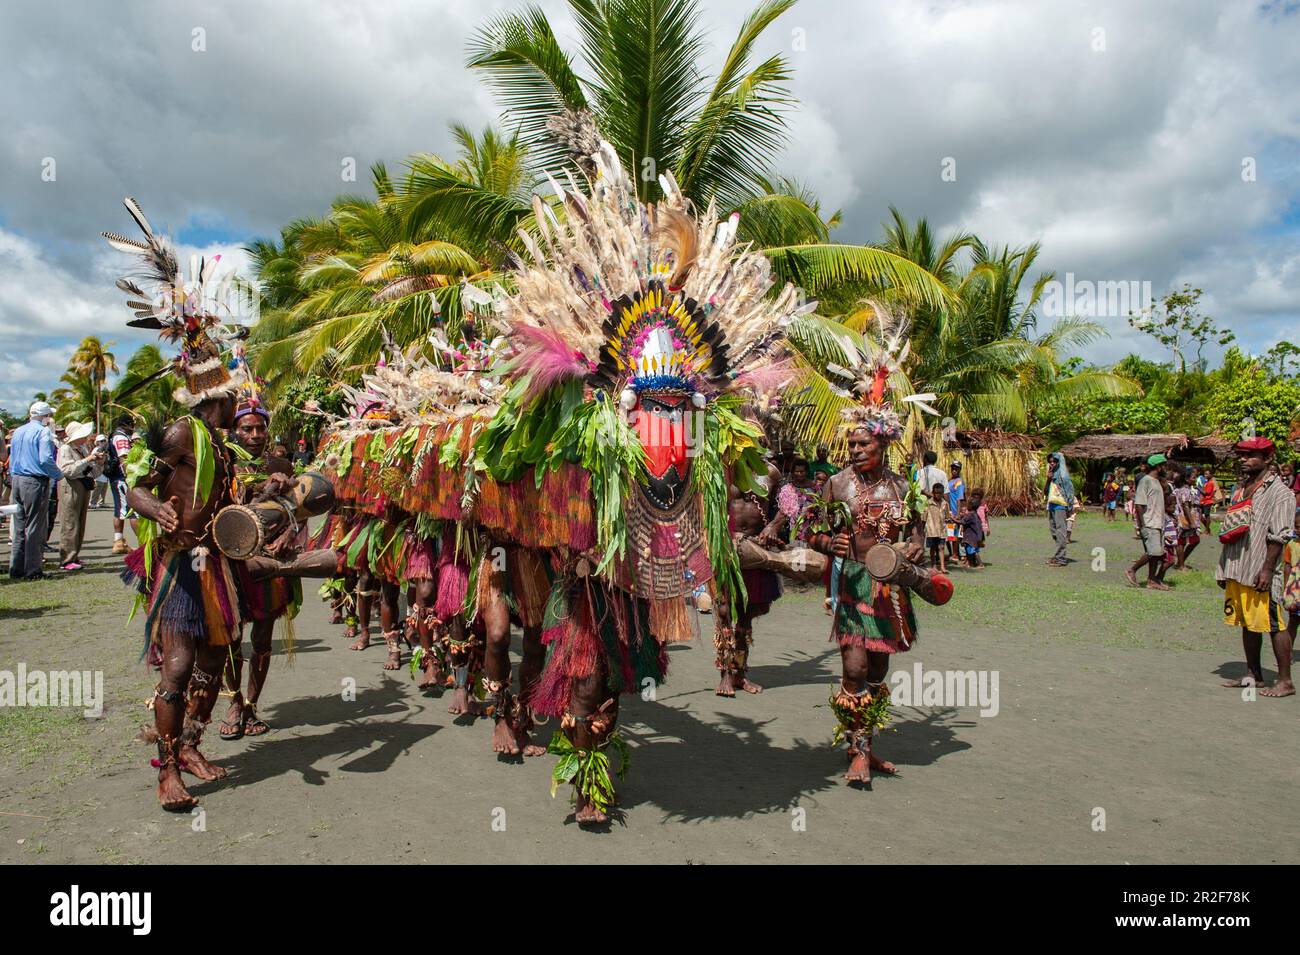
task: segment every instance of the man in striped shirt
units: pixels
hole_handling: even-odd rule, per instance
[[[1215,577],[1225,592],[1224,612],[1226,625],[1240,627],[1248,674],[1240,679],[1227,681],[1222,685],[1233,688],[1264,684],[1261,660],[1263,633],[1270,633],[1279,673],[1275,686],[1259,690],[1259,695],[1269,697],[1294,695],[1290,674],[1291,652],[1289,635],[1284,631],[1285,617],[1281,609],[1283,577],[1280,559],[1284,545],[1294,536],[1295,496],[1270,468],[1276,447],[1265,437],[1249,437],[1233,446],[1242,473],[1230,505],[1250,501],[1249,531],[1223,545]]]

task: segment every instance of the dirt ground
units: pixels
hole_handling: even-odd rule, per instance
[[[1138,551],[1130,528],[1084,515],[1067,569],[1043,565],[1052,548],[1043,518],[995,521],[984,571],[956,571],[957,594],[946,608],[920,607],[921,641],[894,668],[997,671],[1000,710],[987,718],[975,707],[896,707],[894,724],[877,746],[902,772],[862,790],[843,783],[844,756],[829,743],[834,720],[825,704],[839,671],[819,593],[790,593],[757,625],[751,675],[767,692],[734,700],[716,699],[709,617],[700,640],[672,648],[669,679],[653,701],[625,698],[622,727],[632,749],[631,773],[622,788],[623,817],[606,831],[584,832],[572,823],[566,792],[548,796],[552,756],[509,762],[490,753],[490,724],[449,717],[444,698],[418,691],[408,669],[384,673],[382,647],[351,653],[312,592],[297,623],[298,650],[292,666],[277,654],[262,703],[272,734],[231,743],[212,737],[206,753],[232,770],[228,781],[194,784],[204,815],[166,815],[156,806],[150,748],[132,741],[154,681],[138,658],[142,627],[125,623],[130,600],[108,552],[109,514],[91,513],[87,570],[49,582],[0,582],[0,668],[103,670],[107,702],[103,719],[85,719],[77,708],[0,708],[0,862],[638,862],[665,863],[838,862],[922,862],[1199,863],[1300,862],[1293,821],[1300,778],[1300,699],[1246,701],[1218,681],[1243,672],[1238,634],[1224,626],[1212,572],[1217,545],[1206,542],[1171,594],[1125,588],[1123,563]],[[356,702],[343,699],[343,682],[355,678]]]

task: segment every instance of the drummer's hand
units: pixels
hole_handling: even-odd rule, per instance
[[[777,537],[763,532],[757,539],[757,543],[765,549],[772,550],[780,549],[782,543]]]
[[[909,561],[915,563],[921,560],[925,553],[924,545],[913,542],[907,545],[903,552],[904,557]]]
[[[843,558],[848,556],[851,542],[848,534],[842,532],[834,536],[831,545],[831,552],[834,556]]]
[[[177,530],[179,523],[178,507],[180,503],[178,498],[173,496],[159,506],[155,515],[155,520],[164,533],[172,533]]]
[[[277,472],[269,475],[268,479],[264,487],[265,492],[271,496],[277,496],[281,495],[290,487],[295,483],[294,478],[281,472]]]

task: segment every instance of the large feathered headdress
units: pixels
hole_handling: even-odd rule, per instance
[[[907,322],[905,318],[892,316],[883,308],[877,306],[876,313],[880,328],[879,342],[864,340],[866,354],[847,336],[839,336],[848,367],[832,363],[827,365],[832,391],[853,401],[842,410],[849,430],[865,430],[887,442],[902,438],[905,428],[896,403],[909,403],[936,417],[940,412],[928,403],[936,399],[934,392],[915,393],[897,397],[890,378],[902,374],[910,351],[910,341],[906,338]]]
[[[765,257],[736,244],[737,215],[720,221],[713,205],[698,217],[669,172],[658,178],[665,197],[656,205],[639,201],[612,146],[602,140],[584,167],[594,170],[589,196],[569,176],[567,188],[549,180],[563,207],[560,214],[537,195],[533,201],[538,238],[520,230],[519,237],[528,254],[515,275],[516,292],[502,297],[499,311],[517,352],[506,373],[527,379],[527,394],[535,397],[562,380],[578,378],[611,394],[621,394],[625,408],[634,405],[639,391],[671,392],[690,396],[698,407],[705,403],[707,394],[729,389],[739,373],[759,361],[778,334],[782,320],[816,306],[801,303],[789,284],[775,297],[767,297],[774,280]]]
[[[431,360],[419,354],[418,343],[405,352],[397,347],[386,329],[381,329],[384,344],[374,372],[363,375],[361,387],[341,386],[352,410],[351,419],[339,424],[346,429],[369,429],[445,421],[489,410],[495,402],[500,385],[482,374],[492,365],[491,343],[480,343],[457,350],[435,334],[428,340],[437,357]]]
[[[110,231],[101,233],[113,248],[137,256],[142,267],[130,277],[117,280],[117,287],[128,295],[127,305],[134,310],[135,319],[127,323],[129,327],[158,330],[162,341],[180,343],[181,353],[174,364],[185,383],[173,393],[178,402],[190,407],[211,398],[238,394],[250,380],[240,347],[229,360],[223,358],[223,346],[230,346],[247,336],[247,328],[222,328],[223,314],[231,311],[224,299],[232,290],[227,275],[217,282],[216,268],[221,256],[191,258],[189,282],[185,278],[173,249],[156,236],[136,201],[128,196],[123,203],[141,230],[145,239],[132,239]]]

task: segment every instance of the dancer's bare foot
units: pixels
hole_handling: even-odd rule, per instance
[[[866,756],[856,750],[851,750],[850,755],[850,762],[848,770],[845,775],[845,779],[850,782],[870,783],[871,779],[870,763]]]
[[[455,715],[470,713],[471,710],[468,687],[454,687],[453,689],[451,701],[447,709],[447,713]]]
[[[333,625],[343,624],[344,620],[342,609],[335,608],[332,613],[330,623]]]
[[[592,805],[585,796],[579,793],[576,800],[575,813],[575,820],[578,825],[598,825],[608,821],[607,814]]]
[[[520,755],[521,751],[515,733],[508,720],[504,718],[499,718],[495,720],[492,742],[492,751],[499,754],[514,756]]]
[[[758,694],[763,691],[763,687],[749,680],[742,674],[740,678],[739,688],[744,691],[751,694]]]
[[[177,767],[171,766],[160,770],[157,794],[161,807],[165,810],[171,812],[182,812],[187,811],[198,805],[198,800],[189,793],[184,785]]]
[[[1289,680],[1285,681],[1278,680],[1270,687],[1259,690],[1259,695],[1267,697],[1276,698],[1285,697],[1295,695],[1295,687],[1293,682]]]
[[[397,634],[385,634],[385,640],[388,656],[383,666],[383,670],[390,671],[400,669],[401,665],[401,647]]]
[[[434,688],[440,683],[440,674],[438,674],[431,658],[426,655],[422,661],[421,668],[423,672],[423,676],[417,687],[422,690]]]
[[[715,695],[728,698],[734,698],[735,694],[735,689],[732,672],[724,669],[720,673],[720,681],[715,691]]]
[[[1134,587],[1138,587],[1139,585],[1135,572],[1131,569],[1125,570],[1125,577],[1129,584]]]
[[[208,761],[195,746],[185,744],[180,747],[177,756],[178,760],[185,766],[185,770],[200,779],[206,781],[213,781],[223,779],[227,776],[228,772],[225,768]]]
[[[1256,680],[1252,677],[1248,676],[1240,679],[1224,681],[1220,685],[1225,688],[1244,688],[1248,686],[1258,686],[1261,681]]]
[[[892,763],[878,757],[873,753],[869,753],[868,756],[870,768],[875,771],[883,773],[886,775],[897,775],[897,768]]]
[[[517,729],[515,734],[516,740],[521,752],[524,757],[534,757],[542,755],[546,753],[546,748],[532,742],[532,737],[530,729],[522,726]]]
[[[371,642],[370,632],[369,628],[358,628],[356,641],[347,648],[350,650],[359,651],[368,648]]]

